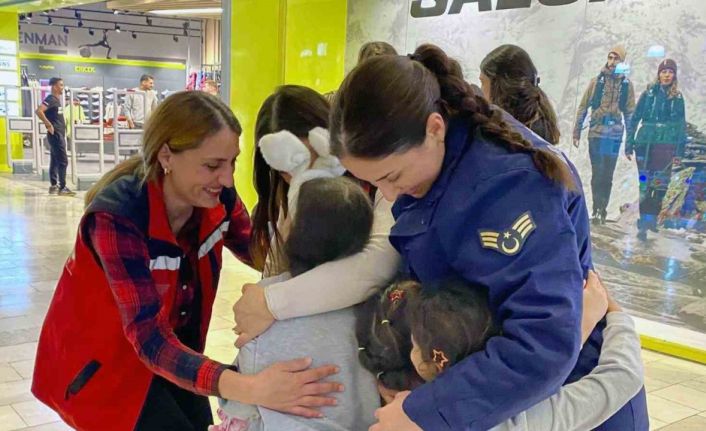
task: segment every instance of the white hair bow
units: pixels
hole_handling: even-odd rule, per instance
[[[259,141],[258,145],[265,161],[271,168],[291,175],[288,197],[289,212],[293,215],[296,205],[299,189],[304,182],[317,178],[331,178],[341,176],[345,171],[338,158],[330,154],[330,136],[328,130],[317,127],[309,131],[308,136],[309,142],[314,151],[318,156],[312,165],[311,160],[311,153],[301,140],[291,132],[284,130],[263,136]]]

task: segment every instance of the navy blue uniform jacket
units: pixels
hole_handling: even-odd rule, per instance
[[[579,357],[583,286],[588,270],[592,268],[588,211],[576,169],[563,155],[513,119],[507,116],[507,121],[537,147],[543,147],[555,152],[572,169],[577,186],[573,191],[549,180],[537,169],[528,153],[513,153],[491,142],[459,120],[450,122],[446,138],[446,152],[442,171],[429,192],[421,199],[403,195],[392,207],[396,220],[389,239],[402,255],[406,273],[428,286],[454,275],[488,288],[490,308],[495,321],[501,326],[503,335],[492,338],[484,351],[472,355],[443,373],[433,381],[417,389],[406,399],[403,407],[407,415],[425,430],[486,430],[555,393],[561,385],[585,375],[596,365],[602,341],[602,324],[595,330]],[[628,404],[627,418],[611,429],[623,431],[644,429],[633,424],[634,411]]]

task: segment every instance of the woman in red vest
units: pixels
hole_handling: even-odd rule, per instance
[[[86,211],[80,223],[74,250],[66,263],[41,332],[32,387],[34,395],[60,414],[63,420],[79,430],[135,430],[204,431],[213,421],[207,396],[217,396],[303,416],[317,417],[316,406],[331,405],[336,401],[323,395],[343,389],[336,383],[317,383],[337,371],[332,365],[309,370],[310,360],[304,359],[277,364],[254,376],[245,376],[202,355],[220,273],[222,247],[228,247],[241,261],[249,263],[250,219],[234,188],[233,175],[241,127],[229,108],[218,99],[203,92],[183,92],[168,97],[152,115],[143,135],[143,153],[124,162],[103,177],[86,196]]]

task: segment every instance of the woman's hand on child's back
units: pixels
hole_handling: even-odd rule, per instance
[[[608,307],[608,294],[602,282],[598,276],[594,271],[589,271],[587,279],[584,286],[583,295],[583,304],[582,323],[581,327],[582,333],[582,345],[588,338],[597,324],[606,314]]]
[[[256,284],[244,284],[242,290],[242,297],[233,305],[234,318],[236,325],[233,330],[238,336],[235,343],[236,347],[241,348],[250,341],[263,333],[274,323],[275,319],[268,307],[264,288]]]
[[[319,418],[323,415],[318,411],[317,407],[337,405],[336,399],[325,395],[335,392],[342,392],[345,388],[338,382],[321,382],[321,380],[339,372],[337,367],[330,365],[309,369],[312,363],[311,358],[306,358],[276,363],[254,375],[243,375],[227,370],[219,382],[219,391],[222,398],[234,400],[246,404],[262,406],[276,411],[309,418]]]

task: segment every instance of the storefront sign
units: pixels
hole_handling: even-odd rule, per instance
[[[0,69],[5,70],[16,70],[17,68],[17,58],[14,56],[4,55],[0,55]]]
[[[492,0],[412,0],[410,13],[413,18],[423,18],[440,16],[446,13],[451,15],[460,13],[464,5],[473,3],[477,4],[479,12],[483,12],[492,11]],[[603,2],[606,0],[497,0],[496,10],[505,10],[525,8],[529,8],[534,3],[538,3],[545,6],[560,6],[572,4],[581,1],[587,1],[590,3]]]
[[[20,39],[22,44],[45,46],[68,47],[68,35],[57,35],[49,33],[39,32],[26,32],[22,31],[20,34]]]
[[[0,54],[15,55],[17,54],[17,45],[15,41],[7,40],[0,40]]]
[[[83,66],[75,66],[74,69],[75,72],[84,73],[95,73],[96,70],[95,67]]]

